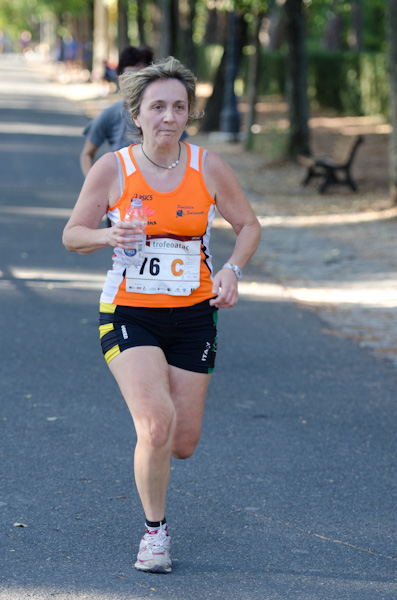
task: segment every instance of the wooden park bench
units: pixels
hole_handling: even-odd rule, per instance
[[[354,138],[347,138],[341,134],[337,139],[330,157],[319,157],[299,156],[297,161],[308,169],[305,177],[302,182],[302,185],[306,185],[312,178],[322,178],[319,188],[319,192],[323,194],[329,185],[349,185],[353,191],[357,191],[357,186],[351,175],[351,168],[359,146],[364,140],[362,135],[355,136]]]

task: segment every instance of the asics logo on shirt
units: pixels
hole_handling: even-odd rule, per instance
[[[140,195],[136,194],[130,199],[138,198],[142,200],[143,201],[149,201],[153,199],[153,195],[152,194],[144,195]]]

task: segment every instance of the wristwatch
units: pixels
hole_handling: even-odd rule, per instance
[[[242,279],[243,275],[242,269],[238,266],[234,264],[230,263],[225,263],[222,268],[229,268],[233,270],[238,281],[239,281]]]

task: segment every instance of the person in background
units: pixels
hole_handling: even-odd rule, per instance
[[[260,225],[230,166],[216,153],[182,141],[181,137],[189,119],[197,118],[194,74],[174,58],[170,57],[154,63],[136,73],[124,73],[118,81],[131,119],[139,130],[141,142],[100,157],[88,174],[71,217],[64,230],[63,242],[67,250],[87,254],[110,247],[114,247],[113,266],[108,272],[100,300],[100,338],[105,359],[120,388],[132,417],[137,435],[134,460],[135,481],[145,516],[145,530],[134,567],[140,571],[166,573],[171,572],[171,541],[165,515],[167,490],[170,476],[171,458],[186,459],[192,455],[200,438],[204,406],[217,351],[217,318],[219,309],[233,308],[238,298],[238,283],[260,240]],[[146,255],[141,267],[125,267],[123,251],[133,248],[134,225],[123,220],[132,198],[140,198],[148,215]],[[233,228],[236,240],[228,260],[218,272],[214,273],[209,245],[211,226],[216,210]],[[112,220],[112,228],[98,228],[105,214]],[[198,515],[191,514],[183,517],[194,521]]]
[[[124,101],[120,100],[103,110],[99,115],[89,122],[85,128],[83,133],[86,138],[83,148],[80,155],[80,165],[84,176],[86,177],[94,162],[96,154],[99,148],[107,141],[112,151],[116,151],[130,143],[126,137],[127,129],[131,131],[137,130],[131,122],[127,112],[124,107]],[[121,52],[118,65],[116,69],[117,77],[127,71],[135,72],[149,65],[153,60],[153,53],[151,49],[147,47],[138,47],[128,46]]]

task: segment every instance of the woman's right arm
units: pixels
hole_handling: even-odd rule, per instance
[[[120,195],[118,172],[116,159],[113,153],[108,153],[101,157],[90,169],[70,218],[64,229],[62,241],[68,251],[84,254],[88,254],[110,246],[128,249],[130,244],[133,240],[131,233],[131,224],[122,222],[113,227],[99,228],[100,223],[110,206],[116,203]]]

